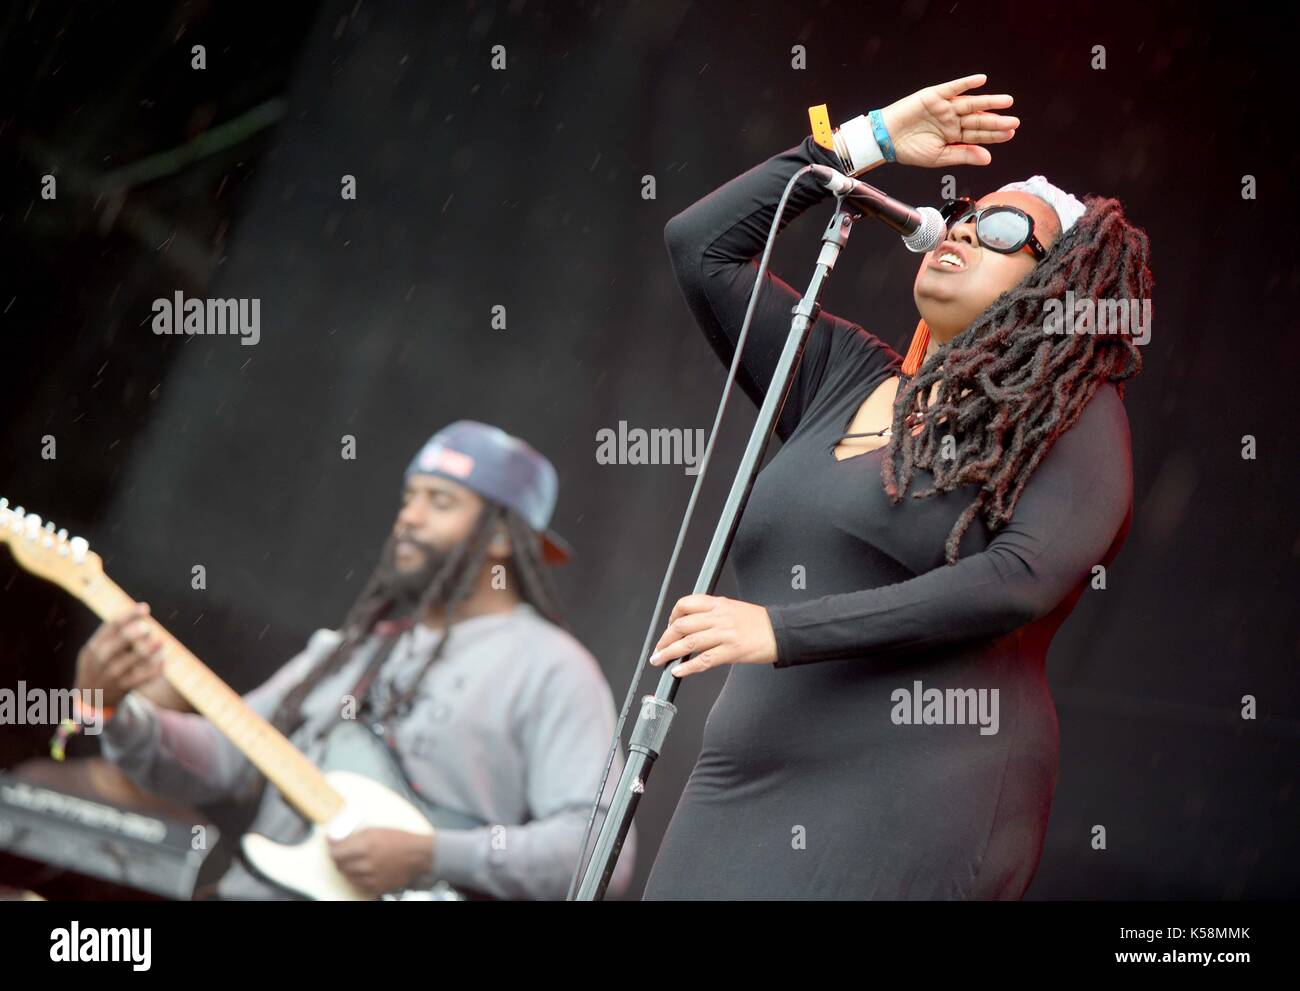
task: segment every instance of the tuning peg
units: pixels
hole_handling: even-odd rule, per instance
[[[30,514],[25,517],[24,522],[25,536],[30,540],[34,540],[38,535],[42,521],[40,516],[36,514]]]
[[[85,561],[88,550],[88,543],[84,538],[78,537],[73,537],[70,542],[73,561],[79,564]]]
[[[8,511],[9,502],[6,498],[0,498],[0,512]]]
[[[65,543],[68,539],[68,531],[65,529],[59,529],[57,533],[57,538],[60,543]]]

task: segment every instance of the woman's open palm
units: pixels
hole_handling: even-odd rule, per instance
[[[985,84],[987,75],[979,73],[920,90],[888,106],[880,113],[894,145],[897,161],[902,164],[933,168],[957,165],[989,165],[992,154],[981,145],[1009,141],[1020,123],[1018,118],[989,112],[1011,106],[1013,99],[1009,94],[981,95],[966,94],[967,90]]]

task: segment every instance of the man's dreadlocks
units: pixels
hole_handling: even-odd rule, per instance
[[[511,542],[512,555],[507,564],[508,577],[522,600],[534,607],[545,619],[558,626],[566,626],[553,582],[543,562],[539,537],[516,512],[486,501],[469,535],[445,560],[405,617],[396,617],[401,598],[392,566],[396,538],[390,536],[380,562],[347,615],[342,628],[343,637],[338,646],[284,697],[270,721],[289,736],[303,723],[302,704],[318,684],[347,665],[358,645],[368,638],[381,620],[393,618],[420,620],[432,609],[438,610],[449,625],[420,672],[392,707],[396,711],[408,707],[429,669],[442,656],[454,630],[450,623],[458,608],[473,594],[498,525],[504,525]]]

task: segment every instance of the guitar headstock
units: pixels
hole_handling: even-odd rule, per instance
[[[27,512],[21,507],[10,508],[8,500],[0,497],[0,543],[8,546],[17,563],[30,573],[51,582],[78,597],[87,582],[102,574],[102,562],[99,556],[89,550],[87,541],[79,537],[69,538],[67,530],[56,530],[52,522],[43,522],[39,516]]]

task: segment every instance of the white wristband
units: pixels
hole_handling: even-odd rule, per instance
[[[884,160],[884,156],[880,149],[872,128],[870,120],[866,115],[860,115],[840,125],[835,133],[837,147],[851,169],[849,174],[856,177],[875,164]]]

